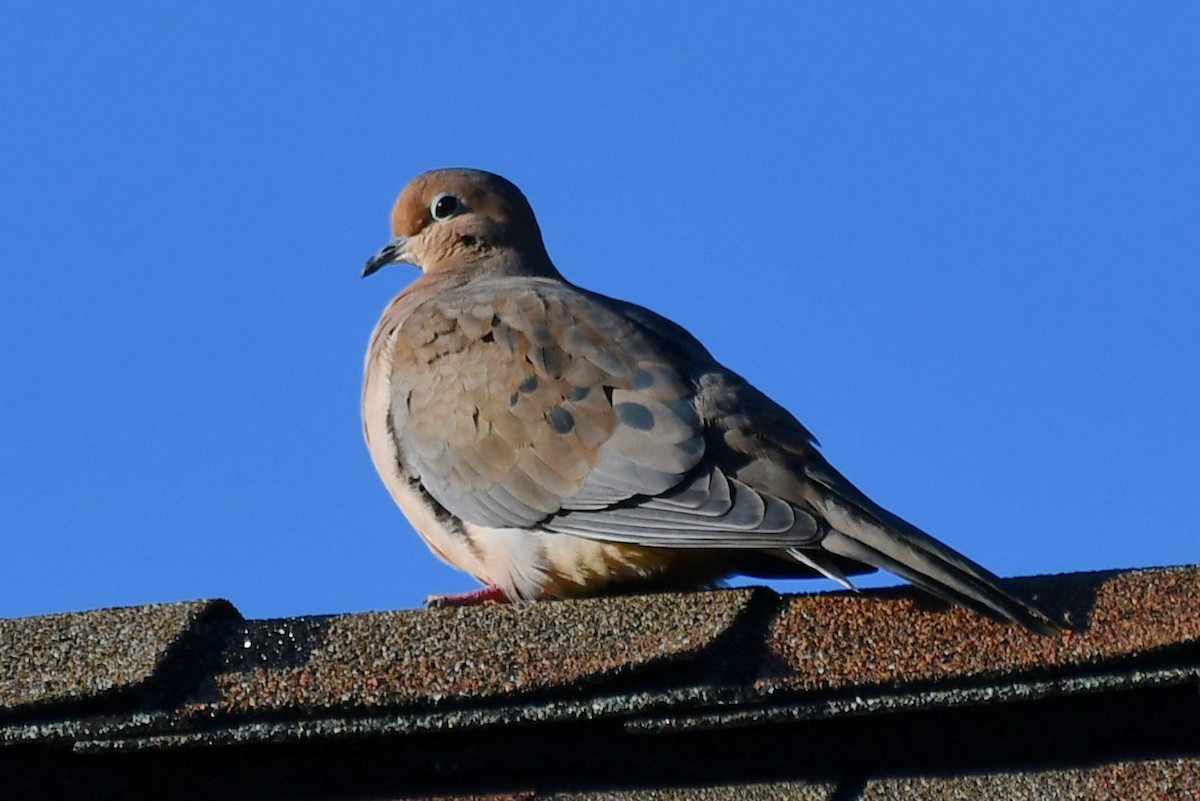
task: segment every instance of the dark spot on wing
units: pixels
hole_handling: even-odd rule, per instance
[[[557,406],[548,411],[547,420],[558,434],[566,434],[573,430],[574,424],[574,419],[572,414],[567,410]]]
[[[653,385],[655,381],[655,377],[652,373],[641,368],[638,368],[635,373],[634,380],[634,388],[640,390],[646,389]]]
[[[537,389],[539,382],[537,375],[531,375],[520,384],[518,388],[519,392],[527,394],[534,392]]]
[[[569,400],[577,402],[587,398],[591,391],[590,387],[574,387],[570,392],[568,396]]]
[[[631,402],[623,402],[616,405],[615,410],[621,422],[636,430],[647,431],[654,427],[654,418],[652,412],[646,407],[640,404]]]

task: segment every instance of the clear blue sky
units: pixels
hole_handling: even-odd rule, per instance
[[[59,4],[6,3],[0,13],[0,265],[0,617],[221,595],[254,617],[417,606],[424,594],[474,586],[426,552],[376,478],[362,442],[357,409],[362,353],[380,309],[416,273],[400,265],[360,281],[362,262],[387,239],[390,203],[416,172],[457,164],[501,172],[523,188],[538,212],[552,258],[576,283],[649,306],[689,327],[723,360],[795,412],[820,439],[829,458],[873,497],[1003,575],[1199,562],[1200,427],[1200,8],[1192,4],[896,3],[785,4],[760,13],[695,5],[544,5],[502,12],[493,4]]]

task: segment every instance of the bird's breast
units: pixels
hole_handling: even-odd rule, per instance
[[[392,427],[392,354],[391,339],[396,335],[385,314],[373,336],[364,375],[361,408],[364,436],[373,465],[394,501],[431,550],[445,562],[484,581],[478,557],[469,537],[463,532],[460,522],[454,519],[420,488],[419,481],[407,473]]]
[[[483,582],[501,587],[510,599],[538,600],[591,596],[629,585],[653,584],[667,575],[679,586],[702,586],[711,584],[728,572],[712,552],[699,549],[667,549],[589,539],[566,534],[515,528],[496,529],[465,524],[464,528],[476,550],[482,575],[476,577]]]

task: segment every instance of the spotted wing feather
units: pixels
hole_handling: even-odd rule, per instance
[[[413,310],[399,330],[394,357],[392,425],[405,466],[440,505],[469,523],[496,528],[528,527],[604,540],[669,547],[788,547],[811,542],[818,530],[815,518],[773,495],[746,485],[705,459],[708,433],[698,410],[697,385],[687,363],[655,334],[598,297],[553,281],[495,279],[442,293]]]

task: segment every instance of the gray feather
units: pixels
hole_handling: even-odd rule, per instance
[[[887,570],[945,600],[967,606],[986,615],[1018,623],[1038,632],[1051,633],[1057,629],[1056,624],[1035,607],[1004,588],[997,576],[870,500],[827,464],[820,464],[812,472],[823,490],[818,510],[831,527],[821,541],[822,547],[835,554]]]

